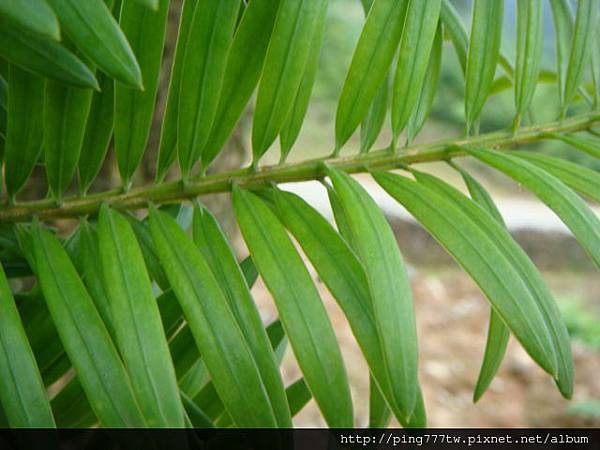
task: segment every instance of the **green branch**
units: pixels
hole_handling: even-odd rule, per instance
[[[459,146],[471,145],[510,149],[516,145],[542,140],[548,132],[574,132],[588,129],[600,122],[600,112],[579,115],[562,121],[541,124],[522,128],[516,131],[499,131],[466,138],[446,140],[430,143],[411,146],[396,153],[391,153],[386,149],[379,150],[366,154],[356,154],[351,156],[318,158],[297,163],[269,166],[264,167],[255,172],[242,169],[196,178],[185,185],[180,181],[162,183],[133,189],[125,193],[119,189],[107,191],[82,197],[67,198],[60,206],[48,199],[11,205],[0,209],[0,222],[30,221],[35,215],[42,220],[63,217],[76,217],[96,212],[104,201],[120,209],[136,209],[146,207],[149,202],[160,204],[178,202],[203,195],[229,191],[233,183],[249,188],[256,188],[273,183],[294,182],[321,179],[324,175],[324,165],[327,164],[350,173],[366,172],[372,169],[392,169],[412,164],[445,160],[464,155]]]

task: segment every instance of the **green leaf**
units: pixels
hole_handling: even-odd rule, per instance
[[[442,58],[442,47],[443,43],[442,34],[442,27],[439,23],[433,44],[421,92],[415,108],[408,122],[407,129],[407,142],[411,143],[422,128],[430,113],[437,90],[440,73]]]
[[[384,367],[389,374],[393,369],[395,376],[389,376],[390,392],[393,400],[398,406],[404,419],[408,419],[414,411],[418,389],[417,366],[417,337],[412,295],[405,266],[394,235],[382,212],[361,186],[348,175],[340,171],[328,169],[327,174],[331,179],[350,231],[352,243],[363,265],[367,277],[377,333],[383,356]]]
[[[536,362],[549,373],[557,374],[557,356],[547,323],[531,290],[531,286],[515,265],[514,258],[520,259],[523,265],[527,264],[532,274],[537,273],[527,257],[502,226],[498,222],[472,202],[462,202],[461,206],[469,209],[469,215],[456,204],[430,188],[400,176],[381,173],[373,174],[378,183],[394,198],[404,206],[460,264],[471,276],[486,295],[493,307]],[[536,286],[544,286],[538,274],[532,283]],[[504,249],[511,251],[512,258]]]
[[[84,284],[85,284],[97,310],[111,337],[116,343],[116,334],[114,328],[110,302],[108,297],[107,288],[100,263],[101,259],[96,228],[86,220],[82,220],[80,225],[82,258],[82,272]]]
[[[465,113],[467,126],[467,130],[471,129],[474,123],[479,117],[490,91],[496,71],[498,60],[501,40],[504,9],[504,0],[489,1],[485,0],[474,0],[473,5],[471,34],[466,69]]]
[[[177,142],[178,156],[183,178],[187,179],[193,166],[200,157],[203,148],[207,141],[217,110],[228,55],[239,10],[239,0],[225,0],[217,2],[209,0],[200,0],[196,6],[186,45],[182,71],[185,75],[181,80],[179,103],[179,112]]]
[[[599,18],[596,25],[593,41],[591,45],[592,49],[591,50],[592,70],[593,86],[594,104],[596,109],[600,109],[600,18]]]
[[[580,135],[572,134],[567,134],[549,133],[547,136],[553,139],[557,139],[562,141],[576,149],[583,152],[588,154],[593,157],[600,159],[600,139],[593,137],[588,137]]]
[[[78,165],[78,178],[79,188],[81,192],[85,193],[98,174],[101,168],[106,156],[113,131],[114,107],[114,81],[101,72],[97,76],[100,88],[100,92],[93,92],[90,109],[87,119],[81,152]]]
[[[92,72],[87,66],[68,50],[58,43],[7,25],[0,18],[0,41],[4,42],[0,49],[0,55],[8,61],[22,68],[39,75],[48,77],[78,87],[86,87],[98,89],[98,84]]]
[[[264,66],[258,90],[252,132],[253,164],[257,164],[260,158],[274,141],[283,128],[292,108],[311,55],[311,50],[322,25],[324,13],[329,0],[281,0],[270,42],[265,58]]]
[[[308,108],[310,98],[318,69],[325,29],[325,22],[328,2],[324,0],[321,4],[321,10],[318,14],[317,22],[306,65],[304,69],[304,73],[291,109],[280,133],[281,155],[281,162],[285,161],[298,136]]]
[[[0,266],[0,402],[11,427],[31,427],[38,428],[55,427],[54,421],[44,386],[30,346],[18,313],[9,285],[2,268]]]
[[[277,423],[261,378],[251,353],[229,307],[226,299],[201,252],[175,221],[165,213],[152,209],[150,213],[150,228],[160,260],[183,310],[193,336],[209,371],[216,389],[237,426],[244,427],[273,427]]]
[[[182,405],[178,395],[177,383],[159,313],[141,251],[133,231],[127,220],[104,205],[100,211],[98,233],[100,260],[107,297],[111,308],[112,321],[116,333],[117,343],[127,369],[133,381],[133,388],[144,416],[150,427],[165,427],[178,428],[184,426]]]
[[[473,401],[477,402],[490,385],[501,364],[506,351],[510,334],[509,330],[495,311],[491,308],[487,338],[483,361],[480,370],[473,396]],[[481,184],[465,171],[455,166],[459,170],[468,189],[471,198],[501,224],[505,226],[502,216],[490,195]]]
[[[258,368],[278,423],[278,427],[292,427],[291,418],[285,397],[284,386],[266,333],[259,313],[234,254],[216,220],[208,210],[197,204],[194,210],[193,235],[195,244],[198,246],[223,292],[236,321],[242,332]]]
[[[5,18],[12,22],[17,26],[42,36],[56,41],[60,41],[60,27],[56,16],[45,0],[9,0],[0,2],[0,16]]]
[[[557,214],[574,235],[580,244],[587,252],[597,265],[600,266],[600,219],[590,210],[589,206],[559,179],[530,163],[522,159],[496,151],[477,149],[469,147],[464,149],[470,154],[485,163],[503,172],[529,190]]]
[[[141,71],[134,54],[127,40],[106,4],[101,0],[48,0],[59,18],[63,30],[83,54],[96,64],[103,71],[113,78],[131,86],[141,89],[143,85]]]
[[[565,82],[563,112],[575,95],[583,79],[584,73],[588,63],[589,63],[590,51],[593,45],[598,7],[598,0],[589,0],[577,2],[577,10],[569,59],[567,69]]]
[[[8,195],[13,198],[23,186],[29,177],[39,158],[42,148],[42,116],[44,92],[44,82],[39,77],[10,64],[9,71],[8,114],[5,153],[4,159],[5,165],[5,181]]]
[[[162,180],[175,159],[177,154],[177,129],[180,92],[183,74],[183,65],[186,46],[188,41],[189,31],[194,15],[195,8],[199,0],[185,0],[183,4],[178,31],[177,41],[172,65],[170,73],[168,90],[165,110],[162,123],[158,155],[156,180]]]
[[[372,101],[366,116],[361,123],[361,140],[360,149],[361,153],[367,153],[373,146],[383,127],[388,108],[389,94],[389,74],[378,89],[376,94]]]
[[[557,65],[558,87],[561,108],[565,106],[565,85],[567,76],[567,72],[574,28],[574,21],[569,0],[550,0],[554,26],[554,30],[556,39],[556,59]]]
[[[69,358],[72,362],[88,399],[96,415],[104,427],[114,427],[145,426],[144,420],[136,403],[127,374],[107,331],[86,290],[76,271],[57,238],[37,225],[32,233],[36,272],[50,312]]]
[[[533,98],[538,81],[539,70],[543,45],[543,5],[542,0],[530,0],[517,2],[517,34],[515,76],[514,76],[516,113],[515,126],[520,122],[520,118],[527,110]]]
[[[383,388],[390,402],[395,401],[390,392],[388,377],[394,379],[401,375],[401,367],[393,364],[385,365],[378,337],[370,296],[368,281],[361,263],[349,246],[320,214],[298,196],[284,191],[276,191],[274,196],[278,216],[300,245],[319,275],[338,303],[347,318],[359,345],[368,363],[371,372]],[[399,420],[406,421],[396,404],[392,403]]]
[[[312,395],[304,379],[300,378],[286,388],[286,392],[287,400],[290,406],[292,417],[298,414],[306,405],[312,398]]]
[[[476,402],[480,399],[491,383],[500,366],[505,353],[510,335],[510,331],[496,312],[492,309],[490,313],[489,325],[483,362],[482,363],[473,396],[473,401]]]
[[[160,8],[159,7],[160,0],[125,0],[125,4],[134,2],[138,3],[138,4],[150,9],[156,11]]]
[[[243,235],[258,270],[267,287],[273,296],[283,325],[305,379],[327,423],[333,427],[347,427],[353,424],[351,398],[345,369],[332,327],[317,291],[308,272],[284,228],[270,209],[256,195],[242,190],[236,186],[233,192],[233,206]]]
[[[398,61],[394,80],[392,100],[392,119],[393,141],[392,146],[395,150],[398,138],[416,107],[423,89],[423,85],[426,75],[431,53],[435,40],[441,4],[441,0],[430,0],[426,2],[419,0],[409,0],[400,46]]]
[[[78,378],[74,378],[52,399],[51,404],[54,413],[58,428],[88,428],[97,425],[98,420],[94,414],[82,388]]]
[[[560,158],[533,152],[520,151],[513,154],[520,158],[522,158],[532,163],[561,180],[565,184],[575,190],[600,203],[600,173],[585,166],[568,161]]]
[[[214,424],[206,414],[196,405],[192,399],[183,392],[181,392],[181,396],[185,410],[193,427],[196,428],[215,428]]]
[[[261,76],[264,61],[279,6],[280,0],[254,0],[247,5],[237,29],[230,49],[217,111],[210,135],[202,154],[202,162],[205,169],[212,162],[224,145],[242,114]]]
[[[527,284],[529,289],[533,294],[550,332],[554,348],[557,355],[558,371],[555,377],[560,391],[567,398],[571,398],[573,387],[573,364],[568,333],[555,301],[536,268],[518,246],[516,251],[508,245],[506,240],[498,239],[498,234],[491,234],[503,251],[506,257],[518,271]],[[466,213],[477,219],[478,215],[472,203],[460,192],[448,184],[436,178],[426,174],[415,172],[417,180],[453,200]]]
[[[44,159],[49,186],[54,198],[60,201],[64,192],[69,186],[76,172],[83,142],[87,118],[90,109],[92,90],[69,87],[47,79],[45,89],[43,113],[44,120],[43,129],[44,151]]]
[[[388,425],[391,418],[391,412],[374,379],[370,376],[369,391],[369,428],[387,428]]]
[[[451,0],[442,0],[442,3],[440,13],[440,19],[444,26],[444,30],[449,36],[457,55],[460,66],[464,74],[466,74],[467,60],[469,41],[468,35],[460,16],[450,1]]]
[[[120,17],[120,25],[138,59],[144,83],[144,91],[135,89],[121,83],[116,83],[115,92],[114,137],[116,157],[122,181],[126,187],[130,185],[131,177],[141,162],[148,140],[153,118],[163,51],[169,5],[169,0],[160,0],[160,7],[155,11],[127,0],[123,5]]]
[[[379,88],[384,81],[401,38],[406,14],[407,1],[403,0],[375,0],[371,8],[357,45],[354,52],[351,64],[343,87],[336,114],[336,148],[337,152],[348,140],[367,114],[370,106]]]

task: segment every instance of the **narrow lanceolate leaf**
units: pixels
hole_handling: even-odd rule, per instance
[[[368,16],[353,56],[350,68],[343,87],[336,114],[336,148],[337,152],[348,140],[367,114],[374,97],[385,78],[401,38],[406,11],[406,0],[375,0]]]
[[[60,27],[54,11],[50,7],[45,0],[9,0],[0,2],[0,17],[4,17],[17,26],[42,36],[56,41],[60,40]]]
[[[559,96],[561,107],[565,105],[564,97],[565,91],[565,85],[566,79],[574,27],[574,21],[569,0],[550,0],[554,26],[554,30],[556,39],[556,56]]]
[[[460,16],[450,1],[451,0],[442,0],[442,3],[440,13],[440,19],[444,27],[444,30],[448,35],[452,43],[457,55],[459,63],[464,74],[466,74],[467,59],[469,40],[468,35]]]
[[[238,427],[275,427],[277,422],[258,369],[242,333],[220,287],[204,257],[191,240],[173,219],[166,214],[153,209],[150,214],[150,227],[159,257],[175,293],[181,305],[197,346],[210,373],[215,387],[227,410]]]
[[[104,427],[144,427],[145,422],[134,397],[128,376],[108,333],[81,280],[58,239],[42,228],[36,226],[32,233],[36,272],[47,304],[61,339],[93,410]]]
[[[543,44],[543,0],[530,0],[522,2],[517,2],[517,34],[516,57],[514,85],[515,83],[515,96],[516,114],[515,125],[518,125],[521,116],[525,113],[533,98],[538,81],[539,69]]]
[[[33,34],[25,32],[14,27],[8,26],[0,20],[0,40],[3,44],[0,48],[0,55],[8,61],[31,72],[57,80],[64,83],[80,87],[98,88],[98,84],[93,74],[87,66],[63,46],[58,43]]]
[[[473,213],[468,215],[457,205],[430,188],[400,176],[389,174],[374,174],[375,179],[387,192],[404,206],[446,249],[472,277],[483,291],[493,307],[533,359],[550,374],[557,375],[557,353],[547,323],[531,290],[529,282],[524,278],[509,255],[503,249],[508,248],[514,256],[524,260],[526,264],[531,265],[530,261],[504,228],[498,222],[472,202],[467,202],[463,205]],[[538,285],[544,286],[539,276],[533,282]],[[497,240],[502,239],[502,246]]]
[[[565,224],[573,233],[580,244],[588,253],[596,264],[600,266],[600,219],[590,210],[589,206],[561,181],[538,167],[522,159],[496,151],[471,148],[466,148],[467,152],[489,165],[501,171],[518,182],[533,193],[557,214]]]
[[[43,128],[44,150],[44,158],[49,186],[55,199],[60,200],[64,191],[68,188],[76,172],[83,141],[88,113],[90,108],[92,94],[92,90],[68,87],[54,81],[46,80],[43,111],[44,121]]]
[[[144,83],[144,91],[129,87],[121,83],[117,83],[115,87],[115,109],[114,132],[115,152],[122,181],[125,186],[129,186],[131,177],[141,162],[148,140],[153,117],[165,37],[169,0],[160,0],[159,9],[155,11],[130,1],[124,2],[120,17],[120,24],[138,60]]]
[[[195,403],[190,397],[183,392],[181,392],[181,396],[184,407],[185,407],[186,413],[193,428],[214,428],[215,425],[210,419]]]
[[[432,0],[425,2],[417,0],[409,0],[401,41],[393,88],[392,103],[392,120],[393,142],[394,148],[400,134],[405,127],[416,106],[422,91],[424,82],[437,29],[441,0]]]
[[[183,65],[183,76],[180,89],[177,146],[179,162],[184,179],[187,178],[193,166],[200,157],[204,145],[206,144],[211,127],[214,121],[220,95],[227,58],[239,10],[239,0],[225,0],[217,2],[206,0],[200,0],[195,9],[187,40]]]
[[[233,194],[233,203],[240,228],[258,270],[275,300],[281,320],[305,379],[327,423],[333,427],[342,427],[351,426],[353,422],[352,405],[346,372],[331,324],[317,291],[308,272],[284,228],[270,209],[255,195],[235,187]]]
[[[369,428],[386,428],[388,425],[391,418],[391,412],[375,381],[370,377],[369,390]]]
[[[20,190],[29,177],[39,158],[42,148],[42,126],[43,120],[42,116],[44,93],[44,83],[42,79],[11,64],[9,68],[9,81],[6,140],[4,162],[5,160],[5,179],[8,195],[12,197]]]
[[[270,42],[265,59],[262,75],[258,90],[252,130],[253,164],[257,164],[259,160],[280,133],[291,110],[311,55],[311,49],[315,43],[315,36],[320,32],[319,25],[323,25],[321,19],[329,0],[281,0]]]
[[[482,364],[473,394],[473,401],[476,402],[481,398],[491,383],[500,366],[505,353],[510,335],[510,331],[504,323],[499,315],[492,309],[490,315],[484,358]]]
[[[302,410],[311,399],[312,395],[304,379],[302,378],[289,385],[286,389],[286,393],[292,416],[294,416]]]
[[[550,133],[547,137],[560,140],[578,150],[588,154],[593,157],[600,159],[600,139],[593,137],[587,137],[582,135],[568,134],[562,134]]]
[[[557,372],[555,379],[562,395],[568,398],[572,395],[573,383],[573,364],[568,333],[555,301],[536,268],[518,246],[516,251],[505,239],[499,239],[500,234],[489,234],[495,240],[500,249],[525,281],[537,304],[547,325],[553,343],[554,351],[557,356]],[[414,172],[418,181],[456,203],[463,212],[476,220],[480,218],[480,210],[461,193],[450,185],[437,178],[423,173]],[[504,317],[499,313],[503,321],[508,325]]]
[[[595,32],[597,12],[598,10],[598,0],[587,0],[578,2],[572,42],[565,80],[563,112],[574,97],[582,81],[589,59]]]
[[[0,403],[11,427],[20,428],[43,428],[56,426],[54,421],[44,386],[34,357],[14,302],[8,282],[2,268],[0,266]]]
[[[183,408],[179,397],[176,378],[161,320],[141,251],[134,233],[126,219],[105,205],[101,208],[98,229],[100,260],[107,295],[111,308],[112,321],[116,333],[117,343],[128,371],[133,381],[134,392],[149,427],[184,427]]]
[[[490,385],[500,366],[506,352],[510,333],[508,328],[497,313],[491,308],[485,351],[483,359],[473,396],[473,401],[477,402]],[[465,171],[459,168],[461,174],[469,191],[471,198],[501,224],[505,226],[504,221],[491,196],[479,182]]]
[[[101,0],[89,0],[85,1],[73,0],[48,0],[59,18],[63,30],[84,55],[110,76],[122,82],[137,88],[141,88],[143,84],[140,68],[126,38],[115,20],[106,4]]]
[[[588,167],[559,158],[539,153],[520,151],[513,154],[520,158],[522,158],[532,163],[558,178],[568,186],[595,201],[600,203],[600,173]]]
[[[373,146],[382,129],[388,109],[389,97],[389,74],[384,80],[373,99],[366,116],[361,123],[361,131],[360,135],[361,139],[360,149],[361,153],[367,153]]]
[[[169,79],[169,84],[165,111],[162,123],[159,148],[156,180],[162,180],[176,157],[177,153],[176,145],[177,141],[177,128],[179,104],[179,98],[183,72],[183,62],[190,28],[198,0],[186,0],[183,5],[178,30],[177,42]]]
[[[82,262],[80,272],[83,276],[83,280],[99,314],[113,340],[116,342],[116,336],[113,324],[111,308],[108,296],[100,262],[100,253],[96,228],[86,220],[82,220],[80,227],[80,242],[82,254]]]
[[[210,135],[202,154],[202,163],[205,168],[212,162],[224,145],[242,114],[259,80],[278,9],[280,0],[254,0],[247,5],[237,29],[230,49],[217,111]]]
[[[596,27],[595,28],[594,38],[591,47],[592,47],[591,52],[592,68],[593,88],[594,104],[596,109],[600,109],[600,18],[598,18]]]
[[[284,162],[289,154],[298,136],[308,108],[311,95],[318,68],[325,29],[325,24],[327,5],[328,1],[323,1],[318,16],[306,66],[304,70],[303,76],[291,109],[280,133],[281,157],[280,161]]]
[[[490,91],[496,71],[501,41],[503,16],[504,12],[504,0],[491,1],[485,0],[474,0],[473,7],[471,32],[465,78],[466,83],[465,100],[465,111],[468,131],[479,117]]]
[[[278,426],[283,427],[291,427],[291,419],[285,396],[284,386],[266,333],[258,310],[234,254],[216,220],[206,208],[197,205],[194,211],[193,234],[196,244],[204,256],[223,292],[231,310],[242,332],[259,370],[273,409],[276,415]]]
[[[391,395],[406,418],[410,417],[415,407],[418,389],[417,368],[417,337],[412,295],[405,266],[393,233],[382,212],[361,186],[347,174],[329,168],[328,173],[338,197],[351,233],[353,246],[362,261],[369,283],[374,318],[387,372],[397,367],[396,376],[389,379]]]
[[[97,74],[100,87],[100,92],[93,92],[90,109],[87,119],[82,148],[78,165],[78,178],[79,188],[81,192],[85,193],[98,174],[104,162],[113,130],[114,108],[114,82],[106,75],[102,73]]]
[[[430,114],[437,89],[440,73],[442,57],[442,47],[443,43],[442,28],[439,24],[431,51],[427,68],[420,95],[415,108],[408,122],[407,131],[407,142],[411,143],[422,128]]]

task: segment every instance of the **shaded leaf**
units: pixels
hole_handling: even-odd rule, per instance
[[[321,22],[329,0],[281,0],[270,41],[265,58],[264,66],[258,89],[252,132],[253,164],[257,164],[260,158],[275,140],[281,131],[292,108],[310,57],[315,37],[320,32],[318,28]]]
[[[183,177],[186,180],[193,166],[200,157],[203,148],[207,141],[216,113],[226,65],[228,52],[230,47],[239,10],[239,0],[225,0],[217,2],[209,0],[200,0],[195,9],[186,46],[182,72],[186,74],[181,80],[179,103],[179,112],[177,142],[178,157]]]
[[[260,78],[265,57],[279,6],[281,0],[253,0],[247,6],[236,31],[229,53],[218,107],[209,138],[202,153],[202,163],[205,168],[213,161],[227,140],[243,112]]]
[[[30,346],[14,302],[8,282],[0,266],[0,403],[11,427],[31,427],[38,428],[55,427],[54,421],[44,386]]]
[[[150,228],[160,260],[183,310],[191,331],[221,399],[237,426],[264,427],[275,426],[276,420],[258,370],[248,347],[223,294],[206,261],[200,252],[172,218],[153,208],[150,213]]]
[[[393,85],[392,106],[392,122],[393,140],[392,147],[395,149],[400,134],[405,127],[417,105],[421,94],[429,63],[431,51],[434,45],[441,4],[441,0],[430,0],[426,2],[418,0],[409,0],[400,46],[398,61]]]
[[[353,55],[352,61],[345,81],[342,90],[336,113],[336,148],[337,152],[348,140],[361,122],[366,116],[372,101],[385,78],[401,38],[406,11],[407,4],[406,0],[375,0],[371,8]]]
[[[504,0],[489,1],[485,0],[474,0],[473,4],[471,34],[470,38],[465,77],[466,84],[465,99],[465,110],[467,130],[471,129],[474,123],[479,117],[490,91],[496,70],[499,54],[502,32],[502,25],[504,10]]]
[[[561,107],[565,105],[565,86],[574,27],[574,20],[570,5],[568,0],[550,0],[551,9],[552,13],[556,40],[556,56],[559,98]]]
[[[169,7],[169,0],[160,0],[160,7],[155,11],[129,1],[124,2],[120,16],[120,25],[138,59],[144,84],[144,91],[135,89],[121,83],[116,83],[115,90],[114,137],[115,151],[122,182],[125,186],[129,186],[131,177],[141,162],[148,140],[153,117],[164,45],[168,11]]]
[[[42,79],[11,64],[9,68],[9,77],[10,89],[8,95],[8,111],[5,154],[4,158],[5,166],[5,182],[8,195],[13,198],[23,186],[29,177],[38,160],[42,150],[42,115],[44,96],[44,83]]]

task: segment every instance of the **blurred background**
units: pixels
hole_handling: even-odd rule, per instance
[[[575,361],[575,393],[572,402],[562,399],[550,378],[537,367],[513,339],[499,373],[488,391],[477,404],[473,404],[472,395],[485,345],[489,307],[476,285],[410,216],[365,176],[358,177],[384,210],[398,239],[399,246],[408,264],[415,299],[420,353],[420,374],[430,425],[436,427],[503,427],[600,426],[600,275],[568,231],[550,210],[503,175],[466,160],[459,164],[468,169],[493,195],[512,233],[540,269],[553,292],[566,319],[571,336]],[[339,96],[364,19],[360,0],[330,0],[325,41],[310,108],[300,136],[289,158],[290,162],[327,155],[333,150],[335,114]],[[464,132],[464,79],[451,43],[445,42],[440,82],[431,117],[418,137],[416,143],[461,136]],[[368,423],[368,370],[343,314],[307,262],[328,309],[342,348],[353,391],[357,427]],[[154,178],[157,146],[166,93],[166,82],[176,39],[176,23],[182,0],[173,0],[162,84],[159,94],[155,121],[146,158],[134,181],[136,185],[150,184]],[[212,171],[243,165],[249,161],[251,106]],[[514,113],[513,91],[507,88],[490,98],[483,113],[481,133],[510,126]],[[528,123],[556,120],[558,114],[558,95],[555,84],[539,84]],[[241,257],[248,255],[231,215],[228,195],[218,195],[201,199],[221,218]],[[331,217],[324,190],[317,182],[281,186],[301,195],[325,215]],[[543,142],[527,148],[558,155],[600,170],[600,162],[557,143]],[[514,61],[515,0],[506,1],[502,51],[510,61]],[[549,4],[545,2],[545,50],[542,69],[554,71],[554,33]],[[109,158],[92,190],[102,190],[120,184],[115,163]],[[267,323],[277,316],[269,295],[260,279],[253,291]],[[459,176],[443,163],[422,165],[420,169],[440,176],[464,190]],[[295,420],[296,426],[325,426],[312,401]],[[22,198],[43,196],[44,172],[39,169]],[[291,382],[301,375],[289,348],[282,368],[287,381]],[[468,0],[453,0],[466,25],[470,23]],[[343,149],[343,155],[359,152],[359,132]],[[374,148],[386,147],[391,138],[387,124]],[[273,146],[263,163],[276,163],[279,157],[278,145]],[[178,173],[175,167],[167,179],[178,179]],[[592,205],[599,215],[598,205]]]

